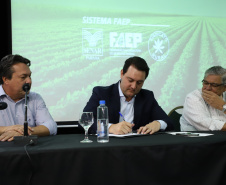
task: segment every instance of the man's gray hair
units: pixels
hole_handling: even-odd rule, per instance
[[[222,77],[222,82],[225,86],[226,84],[226,69],[220,66],[214,66],[206,70],[204,77],[205,78],[210,75],[218,75]]]

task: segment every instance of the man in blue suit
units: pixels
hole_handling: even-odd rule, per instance
[[[145,60],[139,57],[131,57],[125,61],[124,67],[121,71],[121,79],[118,83],[105,87],[99,87],[101,86],[94,87],[92,95],[88,102],[83,111],[86,112],[93,112],[95,121],[95,123],[90,127],[89,132],[92,133],[96,133],[97,127],[96,118],[97,120],[97,109],[100,100],[105,100],[109,115],[109,133],[116,134],[125,134],[129,133],[133,130],[137,130],[137,133],[146,134],[152,134],[160,130],[172,130],[173,126],[172,122],[163,110],[158,104],[154,96],[153,92],[148,90],[142,89],[145,80],[148,76],[149,72],[149,68]],[[124,116],[124,120],[119,114],[119,111]]]

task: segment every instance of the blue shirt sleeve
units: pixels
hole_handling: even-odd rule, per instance
[[[50,133],[50,135],[56,135],[57,131],[57,125],[55,121],[53,119],[49,112],[43,99],[40,95],[35,93],[36,96],[35,97],[31,95],[29,100],[29,104],[31,104],[31,106],[35,106],[35,109],[32,110],[35,111],[35,116],[34,114],[35,120],[35,122],[36,126],[41,125],[42,125],[48,128]]]

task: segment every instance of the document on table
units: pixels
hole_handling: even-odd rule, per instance
[[[174,135],[178,135],[190,137],[204,137],[214,135],[212,134],[207,133],[203,133],[189,132],[165,132],[168,134]]]
[[[140,136],[144,135],[142,136],[146,135],[144,134],[130,133],[126,134],[120,135],[113,134],[109,134],[109,137],[122,137],[120,138],[127,137]]]

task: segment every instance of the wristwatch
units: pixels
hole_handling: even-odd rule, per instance
[[[223,113],[226,111],[226,104],[223,105],[223,111],[222,109]]]

